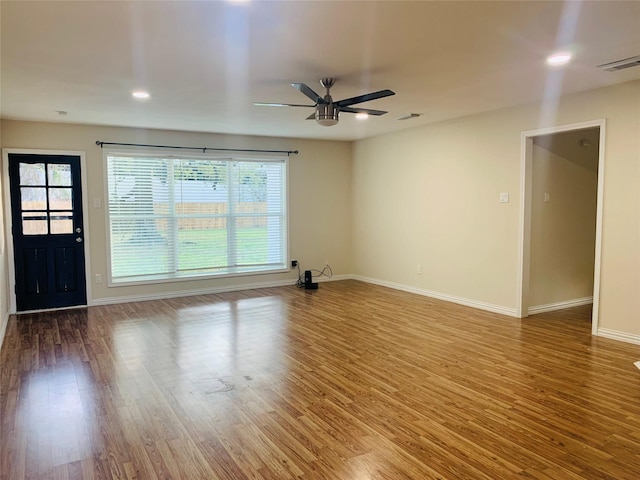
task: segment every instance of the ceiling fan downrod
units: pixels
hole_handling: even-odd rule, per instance
[[[321,85],[326,89],[326,94],[324,98],[325,103],[318,103],[316,106],[315,118],[317,123],[323,126],[332,126],[337,124],[339,120],[339,108],[334,104],[330,93],[330,89],[335,83],[335,78],[324,78],[320,80]]]

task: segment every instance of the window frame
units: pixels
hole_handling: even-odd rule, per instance
[[[135,147],[103,148],[103,178],[104,194],[103,201],[105,225],[107,272],[107,287],[117,287],[206,280],[283,273],[290,271],[289,264],[289,160],[288,156],[280,153],[263,153],[257,154],[228,152],[220,153],[207,152],[203,153],[193,152],[186,153],[182,150],[165,149],[161,152],[150,149],[143,149]],[[112,242],[110,225],[111,221],[109,198],[108,156],[139,157],[158,159],[167,159],[204,160],[232,162],[236,161],[247,162],[283,163],[282,219],[281,246],[283,254],[282,265],[273,268],[217,273],[209,272],[186,275],[162,276],[143,278],[137,277],[131,280],[114,280],[112,269]]]

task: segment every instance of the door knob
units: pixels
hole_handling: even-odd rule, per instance
[[[77,237],[76,240],[77,243],[82,243],[82,241],[83,241],[81,237]]]
[[[81,233],[82,231],[83,230],[79,227],[78,226],[75,230],[76,233]]]

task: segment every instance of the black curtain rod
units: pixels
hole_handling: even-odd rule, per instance
[[[271,150],[249,149],[218,148],[208,147],[171,146],[165,145],[141,144],[107,142],[97,140],[95,143],[101,148],[105,145],[130,146],[143,147],[163,148],[170,149],[184,149],[199,150],[206,154],[206,150],[213,151],[244,152],[257,153],[275,153],[286,154],[289,156],[292,154],[299,154],[298,150],[289,151],[285,150]]]

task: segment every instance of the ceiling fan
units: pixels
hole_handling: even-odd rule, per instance
[[[395,92],[387,89],[334,102],[330,94],[330,90],[336,80],[335,78],[324,78],[320,80],[321,85],[326,89],[326,94],[323,98],[307,85],[303,83],[291,83],[291,85],[316,103],[312,105],[254,102],[255,106],[302,107],[307,107],[315,109],[314,113],[307,117],[307,120],[315,119],[320,125],[327,126],[338,124],[340,112],[357,113],[380,116],[388,112],[384,111],[360,108],[352,108],[351,105],[365,102],[389,96],[395,95]]]

